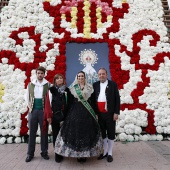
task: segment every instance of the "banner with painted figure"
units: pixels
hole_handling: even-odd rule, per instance
[[[86,81],[91,84],[92,84],[98,80],[98,76],[97,71],[98,73],[99,68],[104,67],[108,70],[108,77],[110,80],[110,73],[108,57],[108,47],[107,43],[67,43],[66,46],[66,62],[67,66],[66,73],[66,78],[67,84],[69,87],[74,80],[77,73],[82,70],[83,71],[86,73]]]

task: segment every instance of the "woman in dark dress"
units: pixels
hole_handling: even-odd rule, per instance
[[[56,74],[54,77],[53,82],[53,86],[51,87],[50,88],[46,98],[45,109],[45,118],[50,125],[51,123],[52,128],[53,140],[53,146],[55,146],[55,141],[60,129],[60,125],[61,121],[64,121],[64,119],[67,113],[70,101],[70,95],[71,95],[70,91],[68,87],[66,87],[64,78],[62,74]],[[63,156],[56,154],[55,155],[55,161],[59,163],[60,162],[63,160]],[[63,113],[63,116],[59,114]]]
[[[78,162],[85,162],[87,157],[98,156],[102,151],[102,140],[99,125],[97,121],[96,116],[90,104],[90,98],[93,91],[93,87],[90,84],[86,83],[85,74],[82,70],[77,75],[75,80],[70,87],[71,97],[70,109],[57,137],[55,145],[55,152],[60,155],[67,157],[76,157]]]

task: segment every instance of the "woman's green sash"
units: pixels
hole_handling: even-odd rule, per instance
[[[96,121],[97,121],[95,112],[94,111],[90,105],[84,98],[82,94],[78,84],[74,85],[75,90],[79,98],[82,103],[91,114]]]

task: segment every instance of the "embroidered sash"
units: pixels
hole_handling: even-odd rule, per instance
[[[79,98],[82,103],[90,113],[96,121],[97,121],[95,112],[94,111],[90,105],[84,98],[78,85],[77,83],[76,85],[74,85],[75,90]]]
[[[36,98],[34,100],[33,109],[35,109],[39,110],[43,109],[43,104],[42,99]]]

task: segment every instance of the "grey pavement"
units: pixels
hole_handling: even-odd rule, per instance
[[[27,163],[25,161],[27,149],[27,143],[17,144],[10,144],[0,145],[0,170],[170,170],[170,141],[151,141],[145,142],[141,141],[139,142],[128,142],[130,143],[115,142],[113,152],[113,156],[114,160],[112,163],[108,163],[105,159],[100,161],[95,158],[89,158],[86,163],[81,164],[77,162],[75,158],[64,158],[64,161],[61,163],[56,163],[54,159],[54,152],[53,147],[51,142],[49,145],[49,152],[50,160],[45,160],[41,158],[40,153],[40,146],[38,143],[36,146],[36,150],[34,159],[31,162]]]

